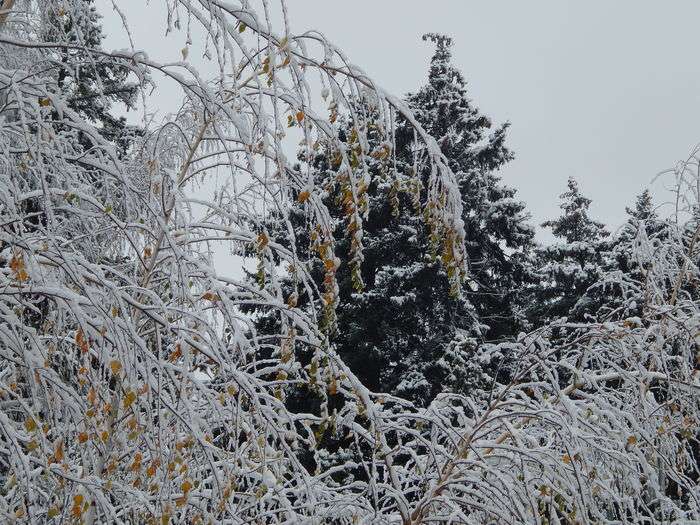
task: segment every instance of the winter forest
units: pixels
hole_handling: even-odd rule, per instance
[[[560,213],[539,224],[500,172],[518,154],[509,146],[509,126],[482,113],[451,53],[456,35],[424,34],[432,55],[418,90],[394,95],[385,91],[326,36],[295,17],[295,3],[282,0],[160,0],[165,18],[152,21],[154,34],[178,34],[184,44],[176,62],[159,62],[135,44],[117,51],[104,46],[103,7],[119,17],[121,34],[131,41],[130,21],[139,17],[139,2],[79,0],[0,0],[0,522],[5,523],[244,524],[477,524],[700,523],[700,149],[662,175],[670,191],[659,198],[647,189],[625,204],[626,222],[620,227],[596,221],[583,179],[561,177]],[[181,98],[177,111],[163,115],[151,111],[156,86]],[[225,254],[234,273],[214,261],[214,252]],[[553,242],[536,240],[537,231],[550,232]]]

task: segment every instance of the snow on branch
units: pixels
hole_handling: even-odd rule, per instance
[[[334,225],[320,189],[284,155],[290,140],[329,150],[346,183],[345,210],[357,261],[362,261],[363,197],[370,181],[369,118],[357,109],[359,100],[375,104],[370,126],[384,135],[388,152],[379,159],[391,164],[393,123],[400,112],[414,128],[420,143],[419,170],[430,174],[425,197],[430,229],[440,233],[447,273],[457,282],[467,278],[460,193],[440,149],[399,100],[385,93],[321,33],[292,33],[283,1],[278,14],[266,0],[256,12],[248,1],[166,0],[166,29],[200,35],[221,75],[206,79],[182,51],[182,61],[163,64],[139,49],[105,51],[99,44],[94,7],[84,0],[4,1],[0,13],[0,514],[5,521],[107,523],[359,523],[635,521],[698,519],[696,335],[700,316],[683,283],[698,276],[694,244],[671,243],[667,258],[652,260],[650,288],[678,281],[671,300],[651,303],[645,321],[596,326],[559,343],[537,333],[512,346],[519,357],[517,378],[480,399],[443,394],[427,409],[366,389],[328,343],[337,297]],[[110,105],[143,103],[157,78],[164,88],[183,91],[181,110],[161,120],[131,126],[110,114]],[[293,202],[306,203],[309,239],[326,272],[322,290],[313,281],[309,264],[270,237],[270,220],[294,237],[289,214]],[[223,244],[234,255],[257,261],[257,282],[232,277],[212,264],[211,248]],[[296,413],[286,397],[290,387],[305,385],[323,400],[315,413]],[[245,310],[255,306],[278,312],[278,333],[262,336]],[[312,308],[300,308],[279,282],[283,272],[311,297]],[[352,115],[354,141],[338,139],[338,113]],[[139,5],[119,5],[124,21],[139,14]],[[336,451],[321,443],[330,435],[338,439]]]

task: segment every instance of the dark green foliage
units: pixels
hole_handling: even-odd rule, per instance
[[[683,237],[676,242],[684,243],[690,252],[690,245],[695,232],[692,227],[684,232],[677,232],[670,221],[661,219],[655,211],[650,192],[646,190],[637,197],[634,208],[626,208],[628,219],[616,233],[604,258],[606,262],[606,276],[589,291],[588,295],[602,297],[599,318],[616,320],[633,317],[644,318],[649,316],[646,310],[652,303],[670,299],[678,282],[656,275],[648,275],[653,266],[653,262],[668,257],[665,251],[674,242],[672,238],[677,234]],[[679,288],[679,292],[697,296],[698,282],[684,281]],[[650,279],[658,285],[653,291],[647,284]],[[664,281],[666,286],[659,288],[658,284]],[[685,262],[678,259],[677,264],[682,266]]]
[[[470,265],[470,281],[459,296],[450,293],[450,283],[422,215],[428,174],[413,172],[414,139],[412,127],[404,120],[397,121],[395,158],[387,160],[382,153],[381,133],[369,130],[371,182],[366,187],[366,215],[363,221],[363,260],[358,275],[352,271],[351,234],[342,204],[343,185],[332,159],[334,154],[320,146],[317,150],[300,152],[303,168],[311,171],[317,185],[327,189],[325,200],[337,223],[335,255],[342,261],[337,271],[339,290],[337,328],[329,338],[344,361],[371,390],[391,393],[425,405],[441,391],[467,391],[466,377],[474,376],[469,355],[480,341],[508,339],[523,327],[521,290],[528,275],[527,255],[533,243],[533,230],[528,224],[524,204],[514,198],[515,190],[503,185],[495,171],[513,157],[505,145],[507,124],[490,133],[491,121],[477,110],[467,95],[464,76],[450,64],[450,38],[437,35],[425,36],[438,46],[431,62],[428,84],[406,99],[420,125],[437,141],[456,177],[463,200],[463,214]],[[303,234],[306,204],[298,204],[293,216],[297,238],[297,252],[315,259],[308,249],[309,239]],[[354,121],[341,118],[340,138],[352,148]],[[277,322],[267,314],[257,321],[262,334]],[[320,284],[323,273],[320,261],[315,261],[315,276]],[[286,232],[271,233],[278,242],[286,242]],[[357,110],[373,114],[371,103]],[[300,304],[307,300],[301,292]]]
[[[544,222],[541,226],[550,228],[560,242],[538,249],[536,263],[540,277],[539,283],[534,287],[529,314],[534,325],[540,326],[565,316],[571,320],[584,320],[587,314],[594,314],[601,306],[587,294],[588,289],[603,277],[605,270],[604,254],[607,248],[606,239],[609,235],[603,224],[589,218],[588,211],[591,200],[582,195],[575,180],[571,177],[568,181],[568,190],[560,196],[562,203],[560,207],[563,212],[559,218]]]
[[[588,294],[605,297],[597,316],[602,319],[613,319],[642,316],[644,306],[648,299],[646,288],[646,262],[640,258],[637,247],[643,242],[648,243],[655,238],[661,242],[667,225],[660,220],[654,209],[650,192],[646,190],[637,197],[634,208],[625,208],[629,218],[616,233],[604,258],[606,263],[606,276]]]
[[[127,66],[110,61],[93,52],[89,53],[83,49],[95,50],[100,49],[104,38],[100,21],[101,17],[94,5],[94,0],[84,0],[79,9],[66,11],[59,5],[47,5],[45,13],[44,40],[64,42],[69,45],[53,49],[49,58],[58,88],[68,102],[69,107],[82,117],[96,126],[102,136],[114,144],[120,156],[125,154],[134,136],[140,133],[139,128],[128,125],[125,117],[113,115],[113,105],[117,104],[129,110],[134,107],[137,90],[136,84],[128,81],[130,71]],[[92,145],[82,136],[81,142],[87,149]]]
[[[468,299],[473,305],[480,321],[489,327],[482,335],[488,340],[499,340],[511,337],[523,328],[521,290],[529,278],[527,255],[533,245],[534,232],[528,221],[524,203],[515,198],[516,190],[501,183],[497,170],[514,157],[505,144],[508,124],[501,125],[490,134],[491,120],[479,112],[467,95],[465,78],[451,63],[451,39],[444,36],[431,34],[424,37],[436,43],[437,48],[431,63],[428,84],[407,99],[419,123],[435,138],[457,178],[461,195],[471,278],[476,290],[465,289]],[[403,144],[410,144],[411,131],[405,124],[399,126],[399,154]]]

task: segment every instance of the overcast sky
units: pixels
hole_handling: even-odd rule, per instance
[[[517,157],[502,173],[505,182],[516,187],[537,222],[558,215],[558,198],[569,176],[577,177],[584,192],[593,199],[593,215],[614,227],[624,221],[624,209],[658,172],[671,167],[700,141],[700,73],[698,37],[700,2],[694,0],[661,2],[648,0],[529,1],[517,0],[287,0],[292,28],[297,33],[313,27],[324,33],[386,89],[398,95],[418,88],[425,80],[432,47],[419,38],[426,32],[441,32],[454,36],[454,61],[469,81],[470,95],[481,110],[498,122],[511,121],[510,144]],[[148,50],[153,58],[178,60],[181,44],[163,39],[163,11],[153,7],[143,9],[143,16],[129,19],[138,46]],[[123,5],[130,14],[138,0],[127,0]],[[658,199],[670,197],[656,184]],[[110,8],[108,0],[97,0],[105,12]],[[104,28],[114,30],[114,21],[107,17]]]

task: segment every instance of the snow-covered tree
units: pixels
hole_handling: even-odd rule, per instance
[[[124,156],[133,139],[139,132],[137,126],[127,125],[125,117],[114,115],[115,104],[122,110],[133,109],[138,87],[132,82],[127,82],[129,69],[114,63],[92,60],[78,45],[89,48],[95,52],[102,51],[101,45],[103,38],[99,15],[92,0],[85,0],[85,8],[78,11],[68,11],[60,4],[48,4],[38,20],[37,37],[39,41],[61,41],[73,45],[48,48],[42,63],[37,63],[36,67],[53,77],[60,96],[65,98],[68,107],[95,127],[102,136],[113,144],[120,156]],[[40,224],[46,225],[46,214],[41,205],[41,199],[39,195],[25,199],[21,204],[23,213],[28,219],[24,224],[28,227]],[[104,182],[108,187],[95,190],[111,193],[111,201],[118,197],[113,193],[118,190],[102,177],[99,170],[94,170],[94,184],[99,185]],[[79,130],[78,135],[84,149],[89,149],[93,143]],[[26,312],[29,319],[44,317],[46,311]],[[54,127],[59,128],[60,115],[53,113]],[[42,99],[39,104],[49,104],[48,99]]]
[[[0,282],[0,386],[2,394],[0,463],[5,482],[0,503],[3,519],[18,519],[36,523],[54,518],[90,522],[205,522],[231,519],[302,520],[330,515],[347,521],[379,506],[372,496],[386,480],[400,492],[401,480],[387,470],[365,484],[337,492],[324,473],[301,465],[299,450],[315,450],[316,431],[330,420],[391,463],[389,446],[374,414],[380,405],[337,356],[318,327],[322,316],[331,316],[337,293],[333,228],[317,187],[299,178],[284,158],[288,116],[308,145],[320,140],[335,144],[354,204],[363,196],[359,182],[368,175],[364,150],[354,154],[339,140],[330,117],[318,105],[327,91],[334,108],[351,107],[358,93],[376,97],[379,121],[392,122],[404,104],[379,90],[341,52],[315,33],[294,34],[285,23],[279,33],[272,31],[273,14],[259,15],[247,4],[167,2],[168,24],[198,30],[213,60],[219,61],[221,76],[208,81],[187,60],[163,65],[137,49],[107,52],[85,33],[91,25],[57,23],[57,31],[44,31],[49,15],[75,21],[93,19],[92,4],[81,0],[14,1],[0,33],[0,87],[4,103],[0,110],[0,244],[2,248]],[[126,152],[116,147],[100,116],[71,105],[80,86],[77,72],[88,71],[129,71],[129,79],[145,94],[155,70],[185,95],[181,111],[159,124],[152,123]],[[310,226],[327,277],[320,292],[294,253],[272,242],[263,228],[270,209],[283,211],[280,221],[285,224],[290,195],[304,188],[313,207]],[[465,270],[459,192],[439,150],[428,140],[429,156],[416,160],[433,166],[425,198],[437,210],[428,226],[452,233],[440,248],[453,254],[452,275],[459,282]],[[338,414],[292,414],[280,400],[284,384],[312,382],[326,392],[332,387],[349,400]],[[219,276],[207,256],[210,242],[225,242],[235,254],[255,250],[262,272],[261,287]],[[278,312],[282,339],[266,364],[256,361],[261,345],[250,319],[240,316],[241,305],[260,304]],[[312,309],[290,308],[278,281],[278,260],[293,268],[301,285],[311,292]],[[230,179],[209,196],[193,190],[193,183],[220,177],[225,166]],[[45,221],[30,225],[23,201],[39,198]],[[112,93],[95,74],[95,107],[107,108]],[[309,348],[315,355],[314,366],[304,369],[294,357],[295,347]],[[350,210],[360,238],[362,230],[360,212]],[[46,313],[28,322],[24,312]],[[54,57],[69,52],[70,66]],[[354,424],[359,409],[365,423]],[[70,81],[56,72],[70,70]],[[122,5],[125,21],[131,9]],[[368,144],[360,131],[358,143]]]
[[[121,65],[93,59],[82,48],[101,50],[104,37],[100,21],[101,17],[94,5],[94,0],[84,0],[85,8],[73,13],[59,3],[53,4],[49,3],[42,13],[41,25],[42,29],[38,35],[41,40],[66,42],[66,47],[52,48],[46,57],[47,61],[45,65],[49,73],[56,76],[56,85],[65,98],[69,108],[94,125],[104,137],[114,144],[120,154],[124,155],[138,129],[127,124],[125,117],[115,115],[113,109],[115,103],[123,109],[133,109],[136,102],[137,87],[133,81],[127,81],[130,73],[129,68]]]
[[[411,516],[468,522],[568,523],[585,522],[655,523],[693,521],[700,511],[700,435],[694,425],[698,416],[697,326],[700,321],[694,285],[698,282],[698,249],[696,245],[700,230],[691,212],[696,206],[691,191],[685,192],[686,206],[676,208],[686,214],[687,220],[665,220],[654,216],[648,195],[642,195],[629,221],[637,230],[621,236],[635,239],[625,247],[632,270],[627,274],[643,276],[644,307],[635,311],[635,296],[619,296],[620,310],[605,322],[571,323],[562,320],[520,338],[518,343],[478,355],[486,364],[501,351],[507,351],[514,369],[507,382],[473,396],[440,396],[432,406],[444,421],[458,421],[453,456],[440,469],[431,491],[422,499]],[[675,171],[679,193],[699,183],[690,173],[697,173],[700,157],[696,152]],[[600,224],[578,231],[601,232]],[[625,319],[624,313],[638,313]]]
[[[409,120],[399,119],[396,126],[397,145],[394,151],[382,139],[381,124],[370,120],[366,134],[370,138],[371,158],[368,164],[374,176],[367,186],[364,201],[362,266],[353,255],[353,226],[343,219],[347,188],[333,158],[333,149],[321,146],[299,153],[317,183],[326,185],[328,207],[336,219],[338,242],[336,253],[342,263],[337,272],[340,288],[336,330],[331,338],[342,358],[370,389],[389,392],[425,405],[442,390],[466,387],[466,381],[453,379],[467,374],[458,364],[470,359],[465,346],[456,339],[504,338],[513,334],[520,324],[519,297],[525,275],[524,254],[532,244],[533,230],[527,225],[524,204],[514,199],[515,190],[502,184],[495,171],[513,156],[504,144],[507,125],[488,135],[491,124],[467,96],[466,83],[461,73],[451,64],[450,39],[436,34],[425,36],[437,44],[426,85],[406,100],[416,119],[437,142],[459,184],[470,265],[470,286],[461,285],[449,277],[450,253],[438,250],[443,231],[426,229],[424,221],[432,214],[423,189],[430,174],[417,171],[412,159],[419,152]],[[351,146],[357,144],[354,118],[341,116],[340,139]],[[309,209],[302,194],[296,221],[298,231],[306,227],[303,209]],[[376,116],[372,101],[365,100],[356,111]],[[277,328],[262,318],[259,328],[264,331]],[[296,248],[302,251],[309,241],[299,234],[302,244]],[[284,242],[285,231],[279,231],[279,242]],[[319,269],[316,274],[319,281],[324,277]]]
[[[495,340],[513,336],[522,328],[521,297],[522,288],[528,279],[527,253],[533,246],[534,231],[528,222],[529,216],[522,201],[515,198],[516,190],[504,184],[497,171],[514,156],[505,145],[508,124],[503,124],[491,132],[492,120],[479,111],[468,95],[465,77],[451,62],[452,38],[436,34],[428,34],[423,37],[435,43],[436,49],[431,61],[427,84],[406,99],[418,120],[439,145],[458,181],[462,201],[471,283],[467,289],[469,301],[473,304],[480,322],[487,326],[482,337]],[[400,123],[397,133],[399,142],[397,154],[403,156],[404,165],[411,169],[411,154],[416,148],[410,127]]]
[[[602,256],[604,267],[603,275],[598,282],[589,288],[585,295],[587,300],[596,307],[595,315],[598,320],[621,319],[632,317],[641,317],[643,310],[649,299],[647,283],[646,262],[639,259],[638,245],[649,243],[653,250],[664,249],[668,244],[668,236],[673,234],[673,229],[667,221],[661,219],[655,211],[650,191],[646,190],[636,197],[634,208],[626,207],[628,219],[611,237],[604,249]]]
[[[512,373],[476,397],[442,393],[424,409],[391,395],[369,391],[336,353],[319,325],[333,314],[337,290],[334,226],[320,186],[291,167],[284,154],[286,140],[334,144],[345,172],[346,224],[355,224],[355,259],[362,262],[362,180],[372,181],[365,115],[356,112],[357,145],[340,141],[334,112],[352,112],[361,97],[374,97],[382,129],[387,131],[405,106],[376,87],[344,54],[316,32],[292,33],[286,10],[255,12],[249,3],[214,0],[164,2],[172,27],[189,27],[208,47],[222,74],[208,82],[188,60],[164,64],[135,49],[109,52],[62,40],[40,40],[37,30],[46,10],[63,8],[74,20],[86,15],[90,5],[81,0],[3,0],[0,20],[0,401],[0,516],[7,523],[434,523],[691,522],[700,519],[697,452],[698,386],[696,358],[700,311],[687,285],[700,277],[691,219],[674,226],[684,236],[671,236],[653,257],[643,241],[635,249],[646,265],[651,296],[644,320],[570,326],[579,336],[562,345],[546,328],[478,358],[512,356]],[[183,91],[183,108],[162,123],[151,123],[123,156],[100,132],[99,124],[72,110],[53,73],[36,66],[50,62],[55,49],[78,46],[87,59],[128,69],[141,92],[157,77]],[[431,173],[424,186],[429,230],[435,232],[448,276],[458,283],[466,270],[460,194],[453,174],[430,136],[416,123],[416,173]],[[309,235],[327,275],[319,290],[308,264],[264,230],[273,216],[295,236],[289,216],[292,198],[309,202]],[[211,243],[225,243],[235,254],[255,253],[259,260],[258,284],[221,275],[209,260]],[[291,410],[283,398],[287,387],[304,383],[323,393],[318,413]],[[243,306],[265,307],[279,315],[278,334],[259,334]],[[311,307],[300,309],[281,283],[282,272],[294,274]],[[347,438],[350,453],[330,455],[317,444],[328,432]],[[47,220],[29,227],[23,201],[39,196]],[[227,181],[205,196],[197,184],[227,173]],[[333,107],[328,118],[319,107],[325,85]],[[123,4],[125,21],[143,6]],[[47,313],[27,323],[26,311]],[[349,471],[365,473],[348,482]],[[311,353],[308,365],[297,356]]]
[[[531,303],[530,314],[534,323],[541,325],[562,317],[582,320],[585,314],[595,310],[597,305],[586,293],[589,288],[600,280],[604,273],[604,264],[603,256],[606,246],[605,240],[609,235],[603,224],[590,218],[588,212],[591,200],[582,195],[574,178],[568,178],[568,190],[560,195],[562,214],[559,218],[544,222],[541,226],[550,228],[559,242],[538,249],[535,264],[540,275],[539,282],[535,285]]]

